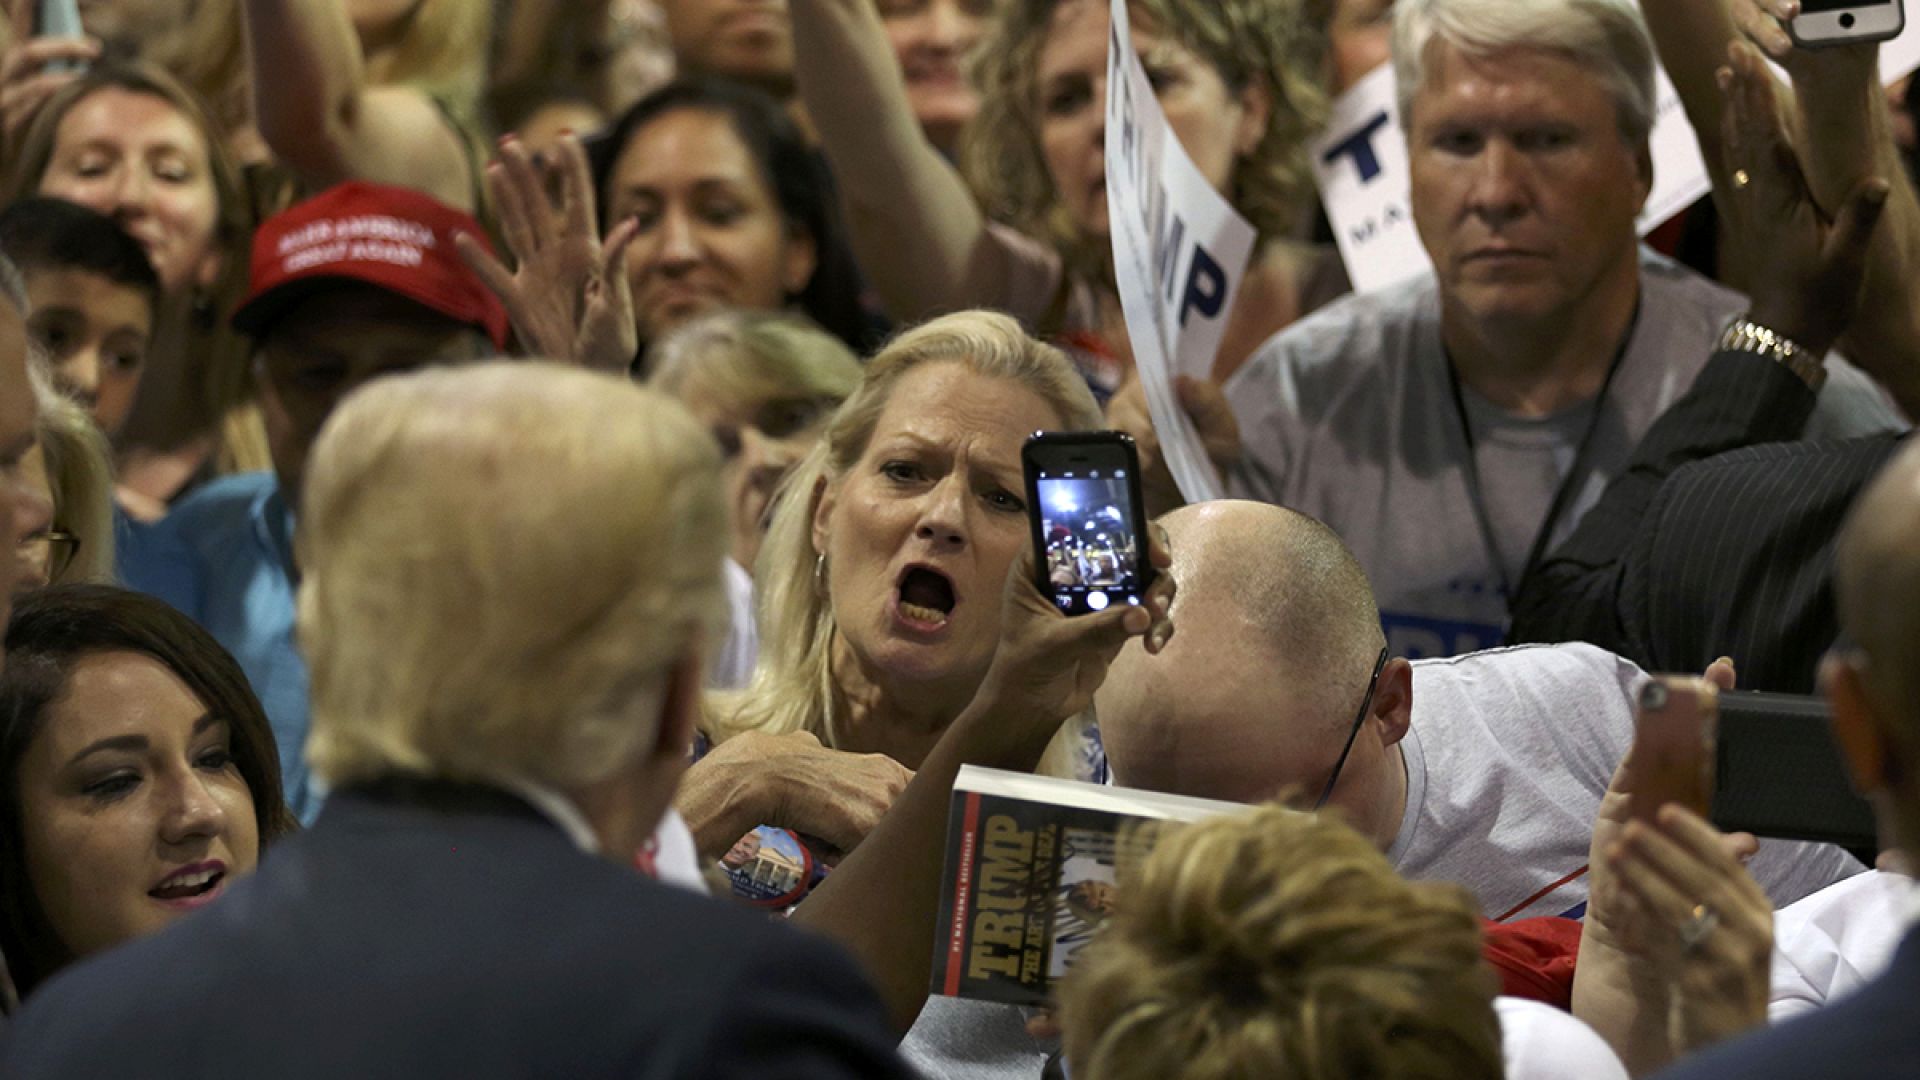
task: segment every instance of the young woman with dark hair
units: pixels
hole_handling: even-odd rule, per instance
[[[71,961],[150,932],[218,898],[232,880],[254,870],[261,848],[295,826],[282,799],[277,749],[263,711],[236,662],[194,622],[157,599],[105,585],[54,586],[18,600],[6,632],[6,666],[0,677],[0,947],[21,996]]]

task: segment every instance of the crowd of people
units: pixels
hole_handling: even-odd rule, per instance
[[[1885,89],[1877,43],[1808,48],[1787,31],[1801,0],[1126,0],[1131,42],[1114,36],[1108,0],[96,0],[70,34],[47,3],[7,0],[0,35],[0,538],[0,1008],[0,1077],[329,1076],[1324,1078],[1920,1077],[1920,950],[1910,869],[1920,854],[1920,379],[1920,203],[1906,81]],[[1114,880],[1056,882],[1087,942],[1041,1008],[931,994],[955,781],[968,765],[1246,805],[1196,824],[1163,827]],[[1180,147],[1258,235],[1207,378],[1179,377],[1175,400],[1229,498],[1185,503],[1136,369],[1107,223],[1108,46],[1135,51]],[[1728,832],[1670,795],[1635,714],[1653,672],[1822,700],[1831,744],[1880,830],[1865,847]],[[1432,270],[1371,293],[1336,249],[1309,159],[1341,93],[1387,66],[1406,140],[1411,216]],[[1661,69],[1695,130],[1713,193],[1643,239]],[[1142,474],[1027,482],[1021,450],[1031,434],[1127,433]],[[1149,582],[1138,602],[1067,616],[1049,591]],[[1134,535],[1135,481],[1153,521]]]

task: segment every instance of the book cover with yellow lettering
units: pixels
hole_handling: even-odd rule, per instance
[[[937,940],[932,991],[939,994],[1022,1004],[1041,1004],[1049,998],[1052,984],[1068,970],[1075,952],[1094,936],[1119,899],[1120,867],[1151,845],[1157,821],[1188,821],[1245,808],[1237,805],[966,766],[956,780],[950,816],[941,923]]]

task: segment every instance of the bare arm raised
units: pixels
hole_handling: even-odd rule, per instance
[[[314,187],[327,187],[353,178],[403,185],[422,191],[457,209],[474,212],[475,193],[462,139],[433,101],[416,87],[370,85],[362,43],[342,0],[247,0],[244,7],[257,126],[277,157]]]
[[[1920,353],[1920,311],[1913,302],[1912,284],[1920,267],[1920,206],[1893,137],[1891,119],[1879,72],[1877,43],[1808,49],[1794,45],[1784,25],[1799,9],[1798,0],[1732,0],[1733,21],[1759,51],[1783,66],[1791,76],[1806,180],[1817,203],[1833,214],[1855,188],[1871,178],[1882,178],[1891,185],[1881,226],[1869,251],[1860,307],[1841,342],[1842,349],[1887,386],[1910,417],[1920,410],[1920,367],[1909,359]],[[1736,72],[1760,72],[1760,56],[1742,44],[1728,58]]]
[[[1008,307],[1008,248],[991,230],[957,171],[928,141],[913,114],[902,75],[872,0],[792,0],[796,74],[801,97],[817,130],[841,191],[855,253],[894,317],[911,321],[970,306]],[[1038,311],[1048,297],[1027,298]],[[1011,310],[1030,322],[1034,312]]]

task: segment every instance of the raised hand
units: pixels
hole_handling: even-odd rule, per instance
[[[1129,638],[1143,635],[1148,653],[1158,653],[1173,636],[1174,628],[1168,615],[1176,590],[1168,541],[1164,529],[1152,524],[1148,531],[1148,556],[1157,573],[1140,606],[1115,606],[1101,612],[1077,616],[1064,616],[1036,584],[1033,551],[1026,549],[1010,571],[1003,602],[1001,642],[974,705],[987,701],[1010,716],[1030,717],[1035,726],[1034,734],[1042,744],[1063,721],[1088,709],[1113,659]]]
[[[1879,42],[1835,44],[1809,49],[1795,43],[1787,26],[1801,11],[1801,0],[1732,0],[1730,12],[1737,29],[1770,60],[1785,67],[1796,82],[1805,77],[1840,73],[1850,69],[1864,71],[1873,69],[1879,50]]]
[[[585,152],[576,136],[563,136],[556,162],[537,167],[518,140],[508,137],[486,173],[499,212],[502,232],[517,266],[512,270],[472,238],[462,235],[457,242],[464,261],[503,301],[522,346],[533,354],[616,374],[627,374],[638,350],[638,337],[626,269],[626,253],[638,230],[631,218],[616,225],[603,241],[599,234],[594,193]],[[547,195],[546,176],[558,180],[558,205]]]
[[[1872,178],[1860,183],[1831,217],[1818,204],[1803,173],[1800,160],[1783,125],[1772,78],[1758,52],[1750,44],[1735,42],[1729,49],[1729,64],[1717,73],[1726,100],[1722,136],[1732,186],[1728,206],[1731,228],[1752,240],[1752,250],[1766,254],[1753,264],[1751,319],[1818,355],[1828,351],[1858,311],[1872,235],[1891,190],[1885,178]]]
[[[1107,423],[1114,429],[1127,433],[1135,442],[1142,469],[1142,495],[1151,513],[1160,514],[1185,505],[1162,452],[1142,383],[1137,375],[1131,373],[1107,406]],[[1240,433],[1237,421],[1219,385],[1181,374],[1175,378],[1174,388],[1181,405],[1194,424],[1208,458],[1224,477],[1241,457]]]
[[[1671,987],[1670,1035],[1676,1054],[1692,1051],[1765,1023],[1773,942],[1773,909],[1768,897],[1740,861],[1756,849],[1752,836],[1723,834],[1684,807],[1669,804],[1660,811],[1656,828],[1639,821],[1629,823],[1605,861],[1621,886],[1617,921],[1634,922],[1648,963],[1667,978]]]
[[[100,58],[101,44],[94,38],[34,37],[33,17],[38,5],[30,0],[15,0],[11,15],[15,43],[0,54],[0,133],[9,152],[16,150],[29,125],[52,94],[78,76],[78,70],[50,71],[47,65],[63,61],[78,69]]]

